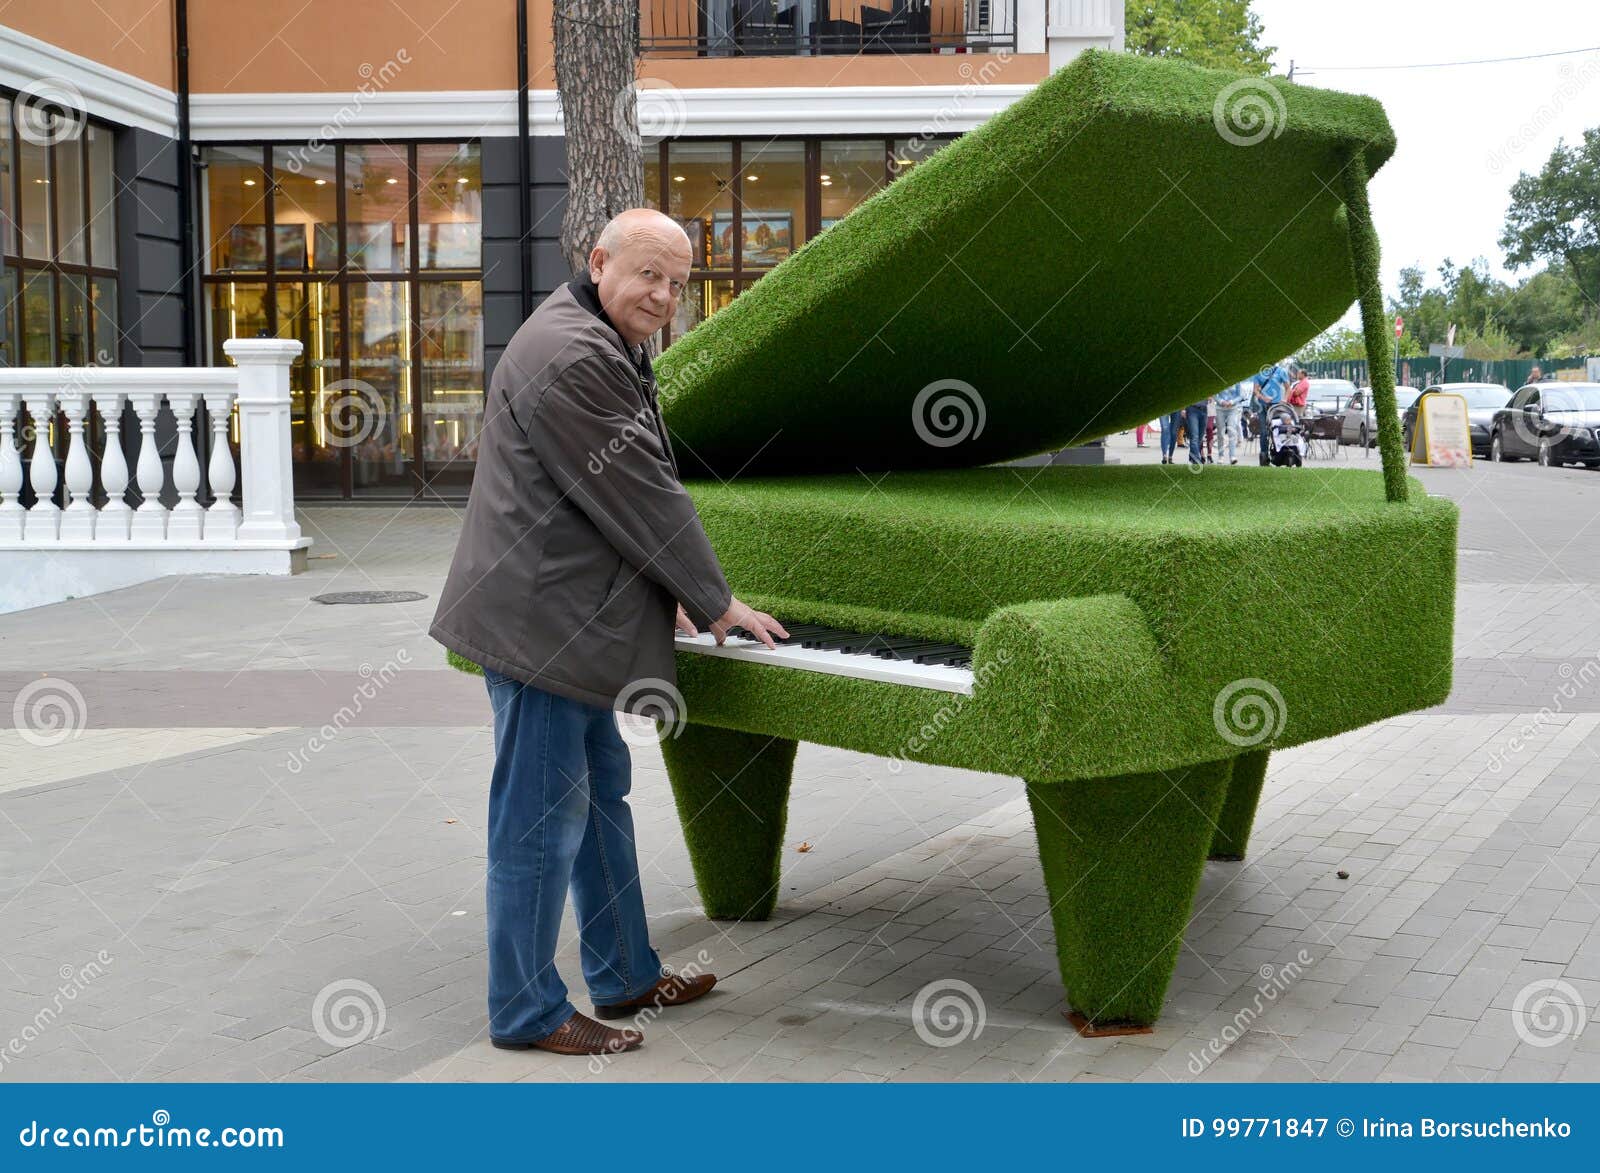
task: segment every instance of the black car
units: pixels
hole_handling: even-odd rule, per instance
[[[1511,394],[1508,388],[1501,384],[1479,383],[1444,383],[1427,386],[1404,412],[1402,422],[1406,450],[1410,452],[1417,413],[1424,399],[1430,394],[1441,393],[1460,395],[1466,400],[1470,429],[1471,446],[1474,456],[1490,454],[1492,426],[1496,411],[1506,406]]]
[[[1507,406],[1493,415],[1490,460],[1499,461],[1532,458],[1542,465],[1559,467],[1572,462],[1591,468],[1600,467],[1600,383],[1546,381],[1521,387]]]

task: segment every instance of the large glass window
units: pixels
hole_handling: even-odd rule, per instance
[[[648,206],[663,209],[683,223],[691,238],[695,267],[663,342],[667,344],[722,307],[811,238],[828,228],[889,182],[934,153],[950,139],[876,139],[672,140],[647,149],[643,162],[644,197]]]
[[[477,143],[327,144],[313,151],[304,144],[208,147],[206,207],[210,248],[208,275],[212,362],[225,362],[220,343],[229,337],[265,334],[299,339],[305,350],[291,369],[292,429],[297,491],[304,494],[417,496],[469,482],[483,410],[483,365],[481,156]],[[271,176],[270,188],[253,200],[253,186]]]
[[[105,365],[117,362],[117,260],[113,131],[82,117],[27,104],[27,99],[0,97],[0,266],[5,272],[0,311],[0,365]]]

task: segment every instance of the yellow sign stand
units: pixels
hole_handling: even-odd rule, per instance
[[[1469,467],[1473,459],[1467,400],[1458,394],[1434,393],[1419,398],[1417,418],[1413,430],[1410,456],[1413,463],[1447,467]]]

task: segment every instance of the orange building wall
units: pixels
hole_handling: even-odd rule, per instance
[[[176,87],[172,0],[97,0],[93,3],[40,3],[35,0],[11,0],[0,5],[0,23],[66,50],[171,90]]]
[[[190,86],[195,93],[305,92],[352,93],[385,74],[384,91],[509,90],[516,86],[515,0],[364,0],[321,0],[270,5],[238,0],[189,0]],[[638,76],[686,88],[956,84],[977,80],[978,69],[993,84],[1026,84],[1043,80],[1049,69],[1044,54],[1014,54],[1001,66],[994,55],[927,54],[852,56],[720,58],[647,57],[639,62]],[[49,4],[0,0],[0,20],[26,33],[167,88],[176,88],[172,0],[107,0]],[[529,0],[531,87],[555,89],[550,0]],[[642,0],[646,4],[682,4],[686,0]]]

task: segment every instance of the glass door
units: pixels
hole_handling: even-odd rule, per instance
[[[335,400],[329,404],[335,424],[335,443],[351,451],[353,482],[355,489],[386,489],[410,495],[416,487],[413,477],[415,431],[412,409],[411,325],[406,281],[369,281],[349,283],[349,375]]]

